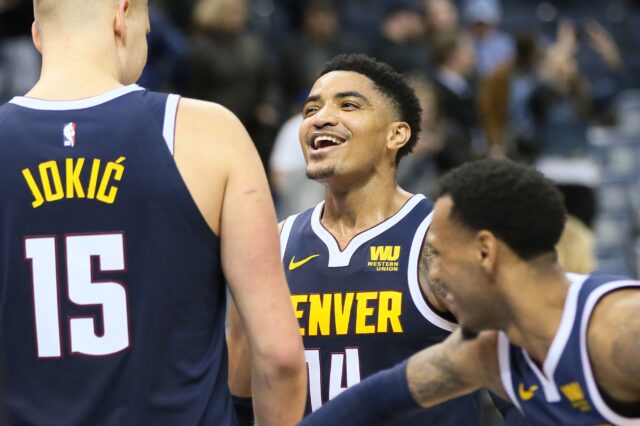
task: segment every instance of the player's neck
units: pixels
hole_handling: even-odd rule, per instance
[[[508,291],[506,305],[512,314],[510,322],[505,328],[511,342],[525,349],[534,361],[542,365],[547,357],[550,346],[557,333],[561,322],[569,287],[569,282],[566,278],[564,271],[556,264],[551,268],[546,268],[542,270],[533,270],[529,268],[523,268],[519,271],[510,271],[519,278],[513,278],[509,281],[514,283]]]
[[[49,48],[45,50],[40,78],[34,87],[28,92],[26,96],[49,100],[73,100],[96,96],[122,86],[118,79],[118,69],[114,52],[96,52],[86,53],[82,46],[63,46],[69,50]]]
[[[384,221],[398,212],[411,196],[411,194],[398,187],[395,181],[391,183],[370,182],[360,187],[347,190],[338,190],[334,188],[327,187],[325,197],[325,203],[321,222],[329,232],[333,234],[342,250],[353,237],[361,232],[371,228]]]

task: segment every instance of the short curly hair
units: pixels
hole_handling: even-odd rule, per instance
[[[554,252],[563,230],[567,216],[562,195],[554,184],[533,168],[507,160],[493,159],[484,159],[466,163],[450,171],[440,179],[436,193],[437,197],[449,195],[454,200],[450,217],[471,230],[487,230],[506,243],[520,258],[527,260],[547,252]]]
[[[411,135],[409,140],[403,147],[399,149],[396,158],[396,166],[400,159],[410,153],[416,144],[421,128],[421,116],[422,110],[417,96],[404,77],[387,64],[364,54],[341,54],[336,56],[325,65],[320,74],[321,76],[333,71],[352,71],[365,76],[373,81],[374,85],[383,95],[391,100],[394,108],[398,114],[400,121],[406,122],[411,130]]]

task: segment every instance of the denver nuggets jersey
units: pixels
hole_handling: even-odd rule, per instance
[[[432,203],[420,195],[415,195],[392,217],[355,237],[344,250],[340,250],[335,239],[320,223],[324,202],[296,216],[291,216],[284,222],[281,234],[282,255],[293,304],[303,338],[309,375],[309,394],[307,412],[316,410],[325,402],[373,373],[392,366],[425,347],[443,341],[456,326],[438,315],[429,307],[420,289],[418,279],[418,264],[423,240],[431,219]],[[481,424],[477,394],[448,402],[403,420],[400,425],[468,425]]]
[[[603,425],[607,424],[624,425],[640,425],[640,418],[626,418],[616,413],[606,405],[596,384],[587,352],[586,343],[587,326],[596,303],[607,293],[624,288],[635,287],[640,288],[640,282],[600,273],[596,273],[589,276],[573,274],[567,274],[572,283],[568,292],[560,325],[551,345],[541,370],[531,359],[525,350],[510,344],[505,334],[500,332],[498,342],[498,354],[502,383],[510,398],[531,423],[537,425]]]
[[[96,97],[75,101],[45,101],[18,97],[0,108],[0,358],[4,363],[3,403],[12,422],[21,425],[236,425],[227,384],[227,360],[224,331],[225,289],[219,258],[219,239],[210,229],[191,198],[172,158],[174,130],[178,96],[151,93],[133,84]]]

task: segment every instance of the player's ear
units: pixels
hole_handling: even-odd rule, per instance
[[[129,0],[119,0],[116,14],[114,24],[114,30],[117,38],[121,41],[122,45],[126,45],[126,34],[127,30],[125,18],[129,9],[131,5]]]
[[[32,34],[32,40],[35,47],[40,54],[42,54],[42,36],[40,30],[36,21],[35,20],[32,24],[31,32]]]
[[[395,122],[391,125],[387,139],[387,148],[391,150],[398,150],[404,146],[409,140],[411,136],[411,129],[409,125],[405,122]]]
[[[491,275],[495,269],[496,260],[498,255],[498,241],[495,236],[490,231],[482,230],[476,234],[476,244],[477,250],[476,255],[476,259],[479,265],[486,273]]]

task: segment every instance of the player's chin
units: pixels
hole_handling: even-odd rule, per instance
[[[309,179],[316,180],[323,180],[334,176],[335,172],[335,167],[331,166],[321,167],[322,166],[309,165],[306,170],[306,174]]]

